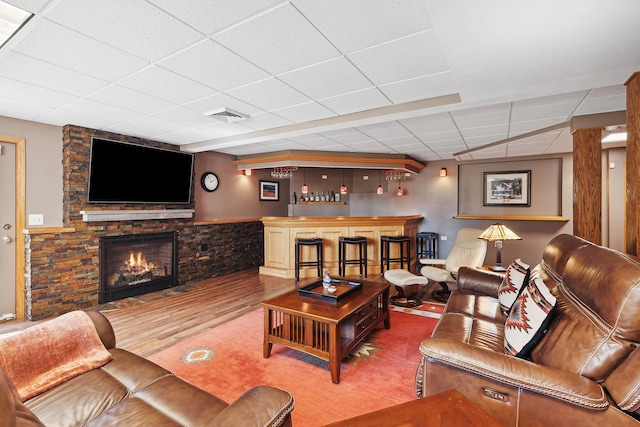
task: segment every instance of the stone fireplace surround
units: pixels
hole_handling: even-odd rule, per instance
[[[87,205],[86,200],[91,137],[96,137],[163,148],[176,149],[173,145],[66,124],[63,129],[63,228],[30,229],[25,234],[25,315],[30,321],[58,315],[72,310],[98,305],[99,278],[98,265],[100,236],[178,231],[178,285],[191,284],[205,279],[259,266],[263,263],[263,225],[258,219],[251,220],[196,222],[190,218],[181,218],[84,222],[82,211],[101,210],[128,210],[194,209],[194,205],[143,205],[139,204],[123,205]]]

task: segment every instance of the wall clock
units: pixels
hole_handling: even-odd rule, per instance
[[[216,174],[212,172],[205,172],[201,177],[201,184],[203,189],[208,192],[213,192],[218,188],[219,184],[219,180]]]

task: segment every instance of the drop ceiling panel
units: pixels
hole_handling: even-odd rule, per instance
[[[61,92],[81,96],[86,95],[91,92],[107,85],[106,81],[92,77],[42,61],[19,54],[11,52],[7,52],[2,58],[2,64],[0,67],[0,75],[9,78],[42,87],[53,88]]]
[[[118,127],[126,129],[127,128],[133,129],[136,133],[148,134],[153,133],[154,138],[164,134],[178,132],[185,129],[183,124],[151,116],[144,116],[119,124]]]
[[[178,75],[170,71],[154,66],[145,69],[129,77],[122,79],[119,84],[126,87],[179,104],[190,102],[216,94],[216,91],[206,86]]]
[[[52,90],[36,86],[4,77],[0,77],[0,86],[2,89],[2,95],[12,99],[52,107],[59,107],[77,99],[75,96]]]
[[[458,89],[453,80],[453,75],[448,72],[441,73],[387,84],[378,86],[382,93],[395,104],[437,97],[457,93]]]
[[[312,102],[276,110],[273,110],[273,114],[280,116],[292,122],[303,122],[322,119],[335,116],[337,115],[317,102]]]
[[[111,85],[90,94],[87,98],[115,106],[126,105],[128,109],[143,114],[150,114],[171,108],[174,104],[168,101],[123,87],[118,85]]]
[[[115,80],[144,67],[148,63],[131,55],[57,24],[46,20],[41,20],[31,32],[21,41],[17,44],[15,51],[44,61],[88,75],[92,75],[105,80]]]
[[[425,3],[420,1],[404,0],[385,1],[353,0],[346,2],[342,0],[294,0],[293,3],[322,31],[326,34],[330,41],[338,47],[342,52],[347,53],[399,38],[431,28],[431,23]]]
[[[2,96],[0,96],[0,115],[8,117],[13,117],[24,120],[33,120],[37,119],[42,122],[53,124],[58,124],[51,121],[45,121],[39,119],[44,115],[53,111],[52,107]]]
[[[222,108],[229,108],[246,115],[251,116],[264,112],[263,110],[243,101],[223,93],[219,93],[214,95],[202,98],[192,102],[186,103],[185,106],[196,110],[204,114],[211,111]]]
[[[148,61],[156,61],[164,57],[188,46],[203,38],[203,35],[154,6],[143,0],[65,0],[58,3],[48,15],[48,19],[52,20],[111,46],[116,46],[123,50]]]
[[[159,135],[158,138],[165,142],[174,143],[172,144],[180,145],[204,140],[210,138],[210,132],[205,130],[196,128],[186,130],[167,134]]]
[[[22,9],[30,12],[35,13],[39,12],[46,4],[50,2],[50,0],[12,0],[8,2]]]
[[[345,57],[340,57],[280,75],[279,79],[290,85],[301,92],[314,99],[327,98],[372,87],[371,82],[356,68]]]
[[[275,78],[271,78],[227,91],[227,94],[267,111],[288,107],[295,105],[301,105],[310,101],[309,98]]]
[[[191,0],[147,0],[151,3],[173,16],[204,34],[208,35],[234,24],[268,8],[280,2],[280,0],[253,0],[231,1],[213,1],[209,0],[200,2],[196,2]]]
[[[227,49],[208,39],[157,63],[160,67],[165,68],[190,79],[200,82],[214,89],[221,91],[267,78],[269,74]]]
[[[338,56],[339,52],[328,42],[325,37],[289,3],[284,3],[282,6],[272,9],[266,13],[258,15],[238,25],[215,35],[214,40],[232,50],[272,74],[277,74],[307,66]]]
[[[528,108],[513,109],[511,116],[511,120],[514,122],[531,121],[549,119],[557,119],[558,122],[566,121],[573,113],[579,105],[577,102],[569,102],[571,103],[551,104]]]
[[[333,97],[321,99],[319,102],[338,114],[343,115],[382,107],[392,105],[388,98],[383,95],[377,88],[370,88]]]
[[[178,123],[188,127],[193,127],[208,126],[217,123],[214,119],[205,116],[198,111],[184,106],[180,106],[162,110],[151,115],[151,116],[159,119],[163,119]]]
[[[249,128],[256,130],[261,130],[279,127],[291,124],[292,122],[284,118],[274,114],[268,113],[260,113],[252,115],[247,119],[242,121],[242,125]]]
[[[434,31],[427,31],[352,53],[346,56],[375,84],[381,85],[449,71],[447,64]]]

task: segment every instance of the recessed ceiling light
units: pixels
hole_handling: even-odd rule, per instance
[[[0,50],[34,15],[31,13],[9,4],[3,1],[0,1]]]

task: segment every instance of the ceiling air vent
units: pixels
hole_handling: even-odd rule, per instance
[[[249,117],[244,114],[240,113],[228,108],[224,107],[224,108],[215,109],[208,112],[204,113],[205,116],[213,118],[227,123],[231,123],[243,120]]]

